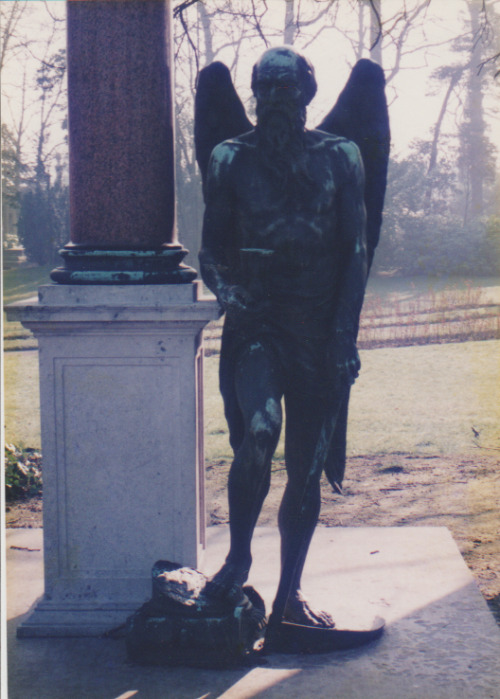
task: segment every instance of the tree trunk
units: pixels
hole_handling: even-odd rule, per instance
[[[364,2],[358,2],[358,38],[356,50],[356,60],[360,60],[363,56],[364,40],[365,28],[364,24],[365,4]]]
[[[471,58],[469,71],[466,116],[467,134],[465,134],[465,160],[466,176],[469,187],[469,212],[474,218],[481,215],[484,203],[484,182],[485,152],[485,125],[483,113],[483,99],[481,78],[478,74],[478,66],[481,60],[482,44],[480,33],[480,14],[482,4],[481,0],[470,0],[468,7],[470,15],[472,40]]]
[[[0,61],[0,70],[2,70],[9,52],[9,48],[12,40],[15,36],[17,26],[27,6],[27,0],[20,2],[3,3],[2,12],[2,27],[1,38]]]
[[[204,2],[198,2],[197,5],[198,12],[203,32],[205,48],[205,65],[208,65],[214,61],[214,54],[210,21]]]
[[[426,208],[428,211],[431,201],[433,188],[433,184],[430,176],[435,168],[437,161],[439,140],[441,132],[442,123],[447,111],[449,101],[453,91],[463,74],[464,68],[459,66],[455,69],[451,75],[449,84],[443,100],[439,114],[434,128],[428,167],[427,172],[427,186],[424,199]]]
[[[370,58],[381,66],[382,66],[382,36],[381,17],[382,19],[381,10],[381,0],[371,0],[370,5]]]
[[[285,11],[284,30],[283,35],[284,43],[288,45],[293,45],[295,36],[294,8],[294,0],[285,0]]]

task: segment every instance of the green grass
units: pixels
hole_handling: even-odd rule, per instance
[[[38,353],[34,351],[8,351],[3,354],[5,422],[5,441],[15,443],[23,447],[40,448],[40,424],[38,373]],[[52,265],[41,267],[20,266],[3,272],[3,299],[4,305],[24,300],[36,295],[38,286],[49,282]],[[7,321],[4,312],[4,350],[36,349],[37,343],[31,332],[17,322]]]
[[[3,283],[4,305],[25,299],[36,294],[37,287],[44,283],[50,283],[49,272],[53,269],[53,265],[41,267],[26,267],[22,266],[13,269],[5,270],[3,274]]]
[[[358,381],[353,389],[350,416],[348,449],[350,453],[363,454],[387,451],[402,451],[426,453],[461,453],[477,448],[472,427],[480,433],[479,444],[483,447],[500,448],[500,409],[498,401],[500,382],[500,340],[414,347],[390,348],[361,352],[362,370]]]
[[[500,384],[500,341],[470,342],[451,344],[377,349],[361,351],[362,370],[351,394],[348,440],[348,452],[352,455],[371,454],[400,451],[405,452],[441,454],[464,453],[482,447],[500,449],[500,407],[498,399]],[[231,454],[221,400],[217,388],[218,357],[212,356],[205,359],[205,447],[207,460],[230,459]],[[283,458],[283,435],[276,456]],[[478,442],[474,437],[473,428],[481,433]]]
[[[38,352],[32,351],[16,352],[4,353],[4,401],[5,443],[12,443],[24,447],[30,447],[38,449],[41,447],[40,432],[40,416],[38,378]]]
[[[27,299],[36,295],[38,286],[45,283],[50,283],[49,275],[53,265],[41,267],[27,267],[23,266],[3,271],[3,303],[6,305]],[[37,347],[31,332],[15,321],[7,321],[4,311],[4,317],[3,335],[6,349],[25,349]]]
[[[354,454],[372,454],[383,451],[450,453],[476,449],[472,427],[480,432],[479,445],[496,449],[500,446],[500,410],[497,405],[500,385],[500,341],[492,341],[368,350],[361,352],[363,368],[352,393],[349,434],[349,453]],[[35,448],[40,448],[38,378],[38,357],[36,352],[5,352],[5,441]],[[209,460],[232,458],[218,385],[218,357],[214,355],[205,359],[205,437],[206,455]],[[370,283],[369,294],[376,294],[384,299],[405,299],[429,293],[429,288],[442,290],[444,284],[423,279],[410,281],[374,278]],[[48,268],[24,268],[5,272],[5,303],[32,296],[40,283],[48,282]],[[498,299],[498,280],[473,280],[486,296]],[[282,457],[283,445],[280,441],[277,456]],[[448,280],[448,285],[456,287],[459,282]],[[9,327],[7,333],[15,334]]]
[[[498,393],[500,385],[500,340],[417,347],[369,350],[361,352],[362,372],[352,391],[349,431],[349,454],[372,454],[385,451],[403,451],[421,453],[461,453],[476,449],[472,427],[480,432],[479,445],[490,448],[500,448],[500,408],[498,404]],[[37,352],[10,352],[5,354],[5,441],[40,449]],[[231,453],[221,399],[218,389],[218,357],[212,356],[205,359],[205,445],[207,460],[230,459]],[[282,457],[283,446],[281,442],[276,456]]]

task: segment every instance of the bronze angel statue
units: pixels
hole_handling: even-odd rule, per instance
[[[253,67],[252,88],[256,101],[256,126],[249,121],[232,83],[229,71],[222,63],[213,63],[200,72],[195,108],[195,141],[197,158],[202,175],[205,205],[200,264],[202,278],[217,298],[225,315],[220,360],[220,383],[234,456],[228,483],[230,522],[230,549],[223,567],[210,581],[211,595],[240,596],[251,565],[251,538],[270,484],[271,462],[281,432],[283,399],[286,414],[285,459],[288,480],[279,512],[281,543],[281,579],[266,634],[266,646],[280,650],[331,648],[338,643],[364,642],[381,632],[381,627],[346,640],[328,613],[313,609],[300,590],[302,570],[320,510],[320,477],[323,470],[332,486],[340,492],[345,469],[347,413],[350,387],[359,373],[360,364],[356,341],[366,281],[380,233],[387,172],[390,136],[383,70],[367,58],[357,62],[336,104],[317,129],[305,129],[306,109],[318,89],[312,64],[290,46],[268,49]]]

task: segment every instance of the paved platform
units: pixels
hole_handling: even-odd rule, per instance
[[[306,656],[271,655],[263,666],[222,671],[131,666],[127,662],[123,640],[95,639],[16,639],[16,628],[43,589],[42,530],[7,530],[8,600],[9,699],[206,699],[246,699],[251,697],[313,699],[500,699],[500,631],[447,529],[431,527],[411,528],[317,528],[304,576],[304,590],[314,603],[332,613],[339,627],[363,622],[378,614],[387,620],[387,630],[380,640],[363,648],[326,655]],[[279,543],[276,529],[259,528],[253,543],[254,564],[251,581],[270,607],[278,579]],[[208,529],[208,553],[204,572],[211,573],[223,562],[228,540],[227,526]]]

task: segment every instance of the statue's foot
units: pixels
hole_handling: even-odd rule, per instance
[[[248,570],[249,566],[240,566],[236,564],[226,562],[222,567],[207,583],[205,589],[205,594],[209,597],[216,599],[227,599],[236,603],[244,596],[243,586],[248,578]]]
[[[333,618],[326,612],[318,610],[311,607],[303,595],[300,591],[290,594],[283,616],[283,620],[291,623],[320,628],[334,629],[335,625]]]

